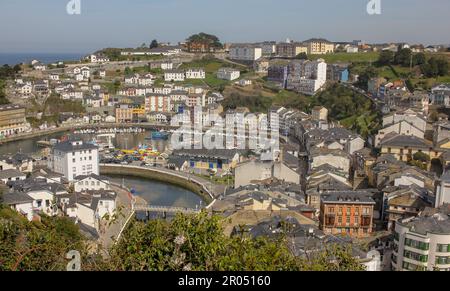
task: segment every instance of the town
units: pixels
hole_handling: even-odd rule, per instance
[[[7,147],[0,158],[1,203],[29,221],[41,221],[48,217],[66,217],[76,225],[85,238],[98,248],[109,248],[121,239],[132,221],[173,220],[180,214],[217,216],[223,219],[225,237],[276,238],[281,232],[287,236],[288,247],[297,258],[323,250],[327,245],[334,244],[350,249],[351,256],[366,271],[450,271],[450,265],[450,129],[450,46],[400,43],[372,44],[359,40],[334,42],[321,38],[250,43],[222,43],[217,36],[200,32],[177,44],[154,41],[135,48],[107,48],[92,53],[79,60],[48,63],[38,60],[0,68],[0,149]],[[116,178],[130,176],[176,185],[195,193],[203,201],[195,206],[163,205],[146,200],[132,185],[126,185]],[[231,130],[231,139],[213,149],[190,147],[176,148],[173,137],[181,127],[189,125],[183,138],[195,136],[196,119],[207,133],[222,125]],[[238,140],[243,137],[245,146],[253,134],[265,132],[280,146],[268,154],[257,141],[254,148],[238,148]],[[29,140],[40,146],[37,150],[26,151],[23,143]],[[136,142],[125,136],[146,136]],[[267,124],[264,128],[257,127],[264,119]]]

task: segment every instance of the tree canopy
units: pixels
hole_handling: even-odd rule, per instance
[[[279,271],[283,270],[296,271],[304,270],[327,271],[364,270],[363,266],[350,255],[350,250],[339,246],[330,246],[308,257],[295,257],[289,248],[285,237],[282,233],[278,239],[251,239],[244,234],[230,237],[224,235],[221,223],[221,218],[203,213],[196,215],[177,215],[171,222],[163,220],[154,220],[146,223],[137,221],[133,221],[119,242],[109,250],[99,250],[108,255],[103,256],[88,247],[77,226],[70,220],[66,218],[43,216],[41,222],[29,222],[14,211],[0,206],[0,271],[65,271],[70,260],[66,258],[68,251],[77,250],[81,257],[81,270],[86,271],[179,271],[183,270],[202,271]]]
[[[282,235],[274,240],[263,238],[251,239],[244,235],[228,237],[224,235],[220,217],[214,216],[210,217],[206,212],[193,216],[178,215],[170,222],[165,221],[135,222],[124,234],[123,238],[113,249],[111,253],[111,266],[113,270],[152,271],[179,271],[183,270],[202,271],[285,271],[319,270],[323,271],[338,270],[364,270],[360,263],[350,255],[348,250],[337,246],[333,246],[307,259],[294,256],[288,246],[286,238]]]
[[[157,48],[159,45],[158,41],[155,39],[153,40],[152,40],[150,45],[149,47],[150,49]]]
[[[218,37],[214,35],[208,34],[201,32],[202,33],[192,35],[186,40],[189,42],[193,42],[204,43],[210,45],[211,47],[222,48],[223,46]]]

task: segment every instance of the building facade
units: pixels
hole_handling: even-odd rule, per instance
[[[98,147],[92,144],[85,143],[82,141],[68,141],[59,143],[53,147],[48,164],[49,168],[55,172],[63,175],[67,180],[72,181],[78,176],[83,175],[99,174],[99,162]]]
[[[9,136],[17,134],[24,132],[28,130],[30,126],[26,121],[25,108],[15,105],[2,105],[0,108],[0,138]]]

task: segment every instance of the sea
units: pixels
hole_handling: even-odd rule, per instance
[[[87,53],[83,54],[84,53],[0,53],[0,66],[7,64],[11,66],[22,63],[29,63],[33,60],[38,60],[45,64],[49,64],[54,63],[60,61],[76,61],[82,58],[87,55]]]

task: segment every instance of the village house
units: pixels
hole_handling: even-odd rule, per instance
[[[240,71],[235,69],[229,68],[222,68],[218,70],[217,74],[217,78],[220,79],[231,81],[238,79],[240,76]]]
[[[181,71],[171,70],[169,70],[164,72],[164,78],[166,82],[180,82],[185,80],[185,73]]]
[[[380,142],[381,150],[381,154],[392,154],[397,159],[401,161],[411,161],[416,153],[423,153],[429,156],[431,160],[439,158],[440,154],[438,150],[434,149],[432,143],[414,136],[401,135],[394,133],[390,133]]]
[[[230,48],[229,54],[229,58],[232,60],[238,61],[253,62],[261,58],[262,56],[262,48],[257,45],[253,44],[232,44]]]
[[[101,176],[94,174],[90,174],[92,175],[76,176],[73,183],[75,192],[91,191],[110,190],[110,186],[111,187],[109,178],[102,176]]]
[[[192,68],[185,71],[186,80],[187,79],[204,79],[206,78],[206,74],[204,70],[205,69],[198,69]]]
[[[234,172],[235,180],[234,187],[237,188],[248,185],[258,183],[258,181],[262,181],[274,178],[284,182],[293,183],[297,184],[300,183],[300,175],[295,168],[293,169],[288,166],[285,162],[257,161],[248,161],[241,164],[237,165]]]

